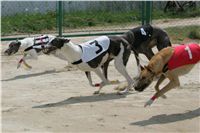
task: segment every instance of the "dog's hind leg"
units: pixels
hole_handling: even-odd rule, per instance
[[[124,66],[126,66],[128,62],[129,58],[131,54],[131,50],[125,49],[123,55],[123,62]]]
[[[125,65],[123,63],[123,58],[124,48],[122,44],[121,46],[121,50],[118,56],[116,57],[115,58],[115,63],[114,61],[115,66],[119,73],[123,75],[127,81],[128,82],[128,86],[122,91],[119,91],[119,94],[123,94],[129,92],[127,91],[131,90],[133,83],[133,81],[127,72],[126,69]]]
[[[139,56],[138,52],[135,50],[133,50],[135,57],[137,65],[138,71],[135,77],[134,78],[134,79],[138,79],[142,69],[144,69],[140,63]]]

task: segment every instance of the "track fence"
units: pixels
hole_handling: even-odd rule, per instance
[[[195,26],[195,28],[200,26],[200,2],[179,2],[173,1],[169,2],[165,1],[162,2],[158,1],[94,1],[16,1],[2,1],[1,4],[2,8],[1,29],[2,41],[11,40],[18,38],[19,39],[29,36],[41,34],[53,34],[59,36],[73,37],[84,36],[100,35],[117,34],[121,34],[126,31],[142,24],[150,23],[163,28],[174,27]]]

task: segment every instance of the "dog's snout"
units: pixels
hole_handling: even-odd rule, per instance
[[[141,92],[145,89],[143,89],[138,87],[134,87],[136,91]]]
[[[9,56],[11,53],[10,54],[9,50],[5,50],[4,53],[4,55]]]

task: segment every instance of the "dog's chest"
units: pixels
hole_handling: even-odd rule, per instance
[[[78,65],[76,65],[77,68],[83,71],[92,71],[97,68],[101,66],[106,62],[108,58],[108,54],[104,54],[106,55],[102,56],[102,59],[98,61],[94,60],[91,61],[87,63],[84,63],[84,62]]]
[[[196,64],[199,60],[200,62],[200,46],[199,46],[196,44],[191,44],[187,45],[183,45],[177,46],[174,48],[174,52],[168,63],[168,69],[171,70],[185,65],[192,64]]]

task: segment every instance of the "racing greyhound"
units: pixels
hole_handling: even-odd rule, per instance
[[[155,77],[160,77],[156,84],[155,88],[156,92],[154,96],[145,104],[145,107],[152,104],[155,99],[161,97],[159,96],[165,97],[164,94],[168,91],[176,87],[180,86],[179,76],[186,74],[193,68],[195,64],[197,64],[200,60],[200,45],[191,43],[192,44],[185,45],[181,45],[173,47],[169,47],[165,48],[159,52],[152,58],[147,66],[142,71],[139,77],[136,81],[135,86],[135,90],[140,91],[142,91],[149,86]],[[159,85],[163,82],[165,78],[169,78],[169,83],[160,90],[159,89]],[[165,77],[160,76],[158,76],[162,74]]]
[[[132,87],[134,82],[127,72],[126,69],[125,64],[128,59],[131,52],[130,51],[130,45],[125,39],[115,36],[100,36],[100,37],[78,45],[72,43],[69,39],[56,37],[48,43],[45,47],[45,53],[48,54],[53,54],[59,58],[61,57],[59,56],[64,56],[70,64],[74,65],[75,66],[80,70],[81,70],[87,73],[86,74],[89,80],[90,85],[93,86],[99,86],[99,87],[98,91],[95,91],[95,95],[99,93],[102,87],[108,84],[113,84],[117,82],[115,82],[109,81],[105,76],[101,70],[101,66],[113,59],[114,59],[114,63],[116,68],[121,75],[123,75],[126,80],[128,84],[127,88],[123,91],[118,93],[125,93],[129,91]],[[91,80],[90,71],[94,72],[99,76],[102,81],[99,85],[93,85]]]
[[[41,55],[42,53],[42,46],[46,44],[53,38],[55,38],[55,36],[51,35],[40,35],[42,36],[34,37],[28,37],[21,40],[13,41],[10,42],[7,49],[4,52],[5,55],[10,56],[15,54],[19,52],[20,51],[21,51],[25,54],[23,56],[18,63],[17,69],[18,68],[21,66],[21,62],[22,63],[29,68],[31,68],[31,66],[26,63],[26,60],[29,59],[38,59],[38,55]]]

